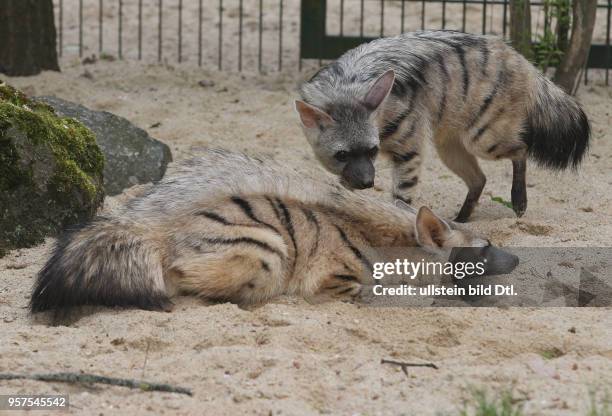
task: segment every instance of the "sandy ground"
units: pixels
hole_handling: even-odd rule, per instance
[[[191,298],[178,298],[176,310],[171,314],[129,310],[100,309],[69,326],[49,327],[44,319],[32,319],[26,309],[30,288],[53,243],[52,238],[39,247],[14,251],[0,260],[0,372],[36,372],[75,371],[164,382],[193,388],[194,397],[165,393],[148,393],[116,387],[89,387],[27,381],[0,382],[0,393],[70,393],[71,413],[98,415],[123,414],[401,414],[412,415],[457,414],[475,387],[497,392],[511,388],[529,415],[585,415],[590,405],[589,391],[612,394],[612,321],[609,308],[497,308],[374,308],[342,303],[309,304],[299,299],[283,298],[250,312],[229,304],[205,305]],[[65,59],[62,73],[47,73],[31,78],[14,78],[7,81],[33,95],[51,94],[124,116],[170,145],[176,159],[184,158],[208,145],[263,154],[310,168],[317,168],[291,107],[296,83],[304,74],[234,75],[180,67],[146,65],[135,62],[102,62],[86,66]],[[579,95],[593,123],[592,150],[580,172],[556,174],[529,168],[529,209],[522,220],[489,196],[509,197],[511,169],[508,163],[484,163],[489,182],[470,227],[486,234],[497,244],[511,246],[612,246],[612,89],[597,85],[582,88]],[[457,211],[465,193],[462,183],[432,155],[426,163],[418,196],[440,214],[450,217]],[[382,358],[416,362],[434,362],[440,369],[414,368],[405,375],[399,368],[379,363]],[[389,169],[381,163],[377,191],[381,196],[388,179]],[[107,199],[107,207],[121,202],[125,195]],[[202,79],[215,84],[206,88],[197,85]]]

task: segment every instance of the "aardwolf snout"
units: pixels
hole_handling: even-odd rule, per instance
[[[454,264],[463,262],[464,263],[469,262],[474,264],[482,262],[484,266],[484,275],[492,275],[507,274],[513,271],[519,263],[519,258],[515,255],[493,246],[488,246],[484,247],[468,247],[454,248],[449,257],[449,261]],[[473,276],[465,276],[470,277],[481,275],[474,272]]]

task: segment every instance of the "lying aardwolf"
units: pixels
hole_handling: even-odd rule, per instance
[[[488,241],[452,227],[423,206],[418,212],[348,191],[338,185],[321,182],[271,162],[221,150],[211,150],[204,155],[181,163],[156,186],[107,218],[100,217],[60,238],[53,254],[39,274],[31,298],[31,311],[36,312],[52,309],[60,311],[77,305],[94,304],[168,310],[173,306],[170,297],[176,294],[191,294],[207,299],[233,302],[242,305],[260,304],[284,293],[308,297],[317,295],[354,296],[361,292],[364,276],[371,275],[371,261],[365,253],[368,247],[396,247],[419,246],[434,252],[451,247],[479,247],[480,255],[499,272],[508,272],[516,266],[518,258],[491,246]]]

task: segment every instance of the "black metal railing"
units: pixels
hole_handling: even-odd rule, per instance
[[[300,0],[54,0],[58,38],[58,52],[60,56],[77,55],[83,57],[95,54],[104,58],[154,60],[161,62],[175,61],[181,63],[188,61],[195,62],[200,66],[215,66],[219,69],[236,69],[241,71],[253,62],[258,71],[282,70],[285,59],[298,49],[299,35],[297,30],[290,34],[295,38],[287,46],[284,35],[287,18],[285,12],[287,2],[295,11],[292,25],[298,27]],[[289,62],[296,63],[299,58],[296,51]],[[257,40],[246,43],[246,39],[253,37]],[[235,53],[231,59],[227,53]],[[250,62],[244,59],[248,55]]]
[[[82,57],[95,54],[102,58],[133,59],[162,62],[176,62],[223,70],[255,70],[263,72],[302,68],[304,62],[333,59],[346,50],[368,40],[414,30],[443,28],[508,37],[509,13],[509,0],[54,0],[58,33],[58,48],[60,56],[75,55]],[[600,0],[593,42],[587,67],[602,69],[607,85],[612,61],[610,35],[612,0]],[[532,2],[533,36],[541,32],[544,26],[542,19],[543,1]]]
[[[378,37],[401,33],[407,30],[432,29],[452,29],[467,31],[468,17],[472,24],[470,32],[475,33],[474,26],[478,23],[480,33],[497,35],[507,38],[509,34],[509,0],[401,0],[397,1],[379,0],[355,0],[351,3],[359,3],[359,12],[354,13],[353,26],[359,28],[348,35],[344,22],[346,14],[346,0],[303,0],[301,12],[301,51],[300,55],[302,59],[333,60],[347,50]],[[612,67],[612,49],[610,43],[610,35],[612,0],[599,3],[593,41],[584,73],[585,83],[588,78],[589,69],[603,69],[605,83],[609,86],[609,72]],[[534,38],[543,30],[544,23],[539,13],[545,5],[542,1],[531,2]],[[366,5],[370,5],[370,14],[377,2],[379,20],[377,29],[371,26],[370,34],[364,33],[364,21],[367,15]],[[427,6],[438,5],[437,12],[440,19],[437,25],[426,24],[426,16]],[[399,14],[388,19],[385,15],[385,4],[396,4],[399,3]],[[418,16],[411,15],[410,27],[406,25],[407,16],[406,9],[408,4],[417,5]],[[446,11],[452,6],[460,6],[460,11],[451,17]],[[330,26],[330,10],[336,9],[336,22]],[[501,8],[498,18],[493,20],[493,8]],[[480,10],[467,10],[470,5],[480,7]],[[332,26],[340,29],[335,33],[329,33]],[[389,22],[396,24],[389,30]]]

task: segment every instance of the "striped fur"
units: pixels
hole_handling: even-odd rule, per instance
[[[309,128],[304,122],[304,131],[317,157],[329,171],[342,177],[350,160],[338,160],[334,156],[339,150],[351,155],[355,149],[377,147],[394,161],[393,195],[410,201],[415,187],[404,184],[418,182],[423,141],[430,140],[447,166],[464,180],[470,190],[457,221],[467,220],[485,184],[485,178],[476,159],[524,161],[529,155],[540,165],[555,169],[578,166],[587,149],[590,131],[586,116],[576,101],[548,80],[532,65],[499,38],[449,31],[422,31],[373,41],[349,51],[301,85],[300,93],[304,103],[296,106],[303,122],[314,114],[319,118],[329,115],[333,121],[328,121],[318,129]],[[364,113],[371,89],[379,87],[384,74],[390,70],[396,75],[393,85],[389,85],[389,94],[382,104]],[[515,211],[521,216],[526,207],[526,192],[522,183],[513,185]],[[521,172],[516,172],[514,177],[524,176],[524,166]],[[315,109],[305,114],[306,104]]]
[[[136,306],[146,309],[171,309],[171,296],[179,293],[190,294],[212,300],[229,301],[244,305],[262,303],[282,293],[310,297],[321,295],[355,296],[368,278],[372,261],[368,254],[372,247],[419,246],[432,250],[461,246],[486,246],[486,241],[464,231],[451,229],[442,221],[427,211],[420,217],[411,211],[352,192],[274,163],[234,153],[211,150],[204,156],[185,161],[170,168],[166,177],[146,193],[105,218],[98,218],[82,228],[68,233],[58,241],[53,254],[38,276],[31,298],[31,311],[38,312],[51,309],[62,311],[78,305]],[[435,231],[436,245],[427,239],[428,232],[416,228]]]

